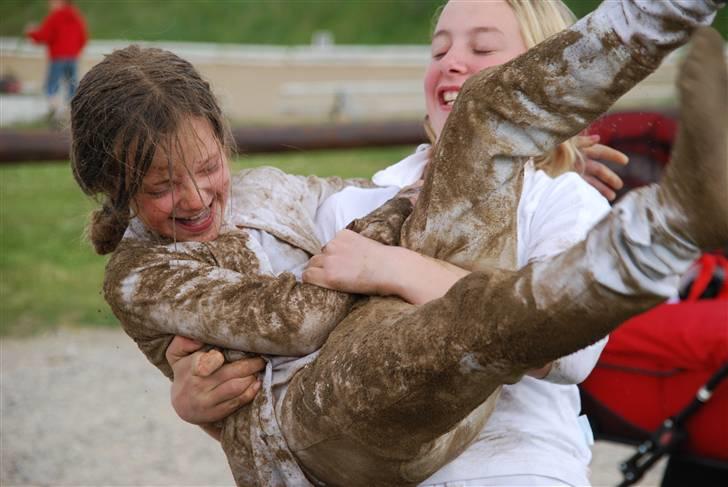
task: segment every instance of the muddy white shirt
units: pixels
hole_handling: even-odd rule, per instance
[[[558,360],[545,380],[524,377],[518,384],[504,386],[495,411],[476,441],[462,454],[423,483],[436,484],[505,475],[525,474],[551,477],[572,485],[588,485],[587,466],[591,458],[588,437],[591,431],[583,429],[584,419],[579,419],[580,401],[576,384],[584,380],[591,371],[606,343],[606,338],[585,349]],[[575,173],[568,173],[554,179],[528,162],[525,169],[523,188],[517,215],[518,266],[522,267],[530,261],[556,254],[584,239],[588,230],[609,212],[609,204],[598,192]],[[349,187],[328,198],[321,206],[316,217],[317,231],[322,241],[328,241],[351,220],[363,216],[395,195],[401,187],[414,183],[421,176],[428,159],[429,145],[421,145],[414,154],[374,175],[373,180],[381,188],[369,189]]]

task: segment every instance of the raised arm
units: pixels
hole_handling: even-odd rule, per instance
[[[663,2],[604,2],[598,9],[569,28],[539,44],[521,56],[501,66],[473,75],[463,86],[433,152],[432,177],[424,186],[422,201],[439,201],[451,194],[471,194],[473,201],[463,201],[438,217],[428,216],[428,205],[417,205],[403,232],[405,246],[452,262],[461,263],[454,253],[470,253],[468,260],[490,265],[503,264],[473,257],[472,248],[486,248],[486,244],[471,239],[456,246],[429,237],[425,243],[420,237],[427,226],[443,229],[442,235],[451,235],[450,227],[466,220],[470,208],[490,198],[493,205],[501,207],[517,204],[521,165],[527,159],[544,153],[559,143],[576,134],[613,104],[618,98],[655,69],[663,57],[671,50],[687,41],[693,29],[712,20],[717,4],[711,0],[667,0]],[[490,233],[504,240],[514,233],[504,224],[492,228]],[[453,166],[442,162],[458,160],[458,169],[468,175],[459,177],[447,173]],[[502,240],[498,247],[508,248]]]
[[[577,133],[608,108],[621,96],[654,70],[668,53],[688,41],[693,30],[701,25],[709,25],[718,6],[711,0],[667,0],[656,2],[625,0],[604,2],[599,8],[562,32],[537,45],[524,54],[498,68],[484,71],[472,77],[461,90],[462,103],[456,104],[443,133],[451,139],[465,137],[469,144],[477,144],[483,148],[479,156],[533,157],[543,153]]]

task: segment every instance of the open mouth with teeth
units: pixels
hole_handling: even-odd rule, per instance
[[[185,218],[178,216],[171,217],[175,225],[191,233],[200,233],[206,231],[212,224],[214,220],[213,203],[210,204],[210,205],[198,213]]]
[[[439,92],[439,100],[441,105],[448,108],[452,108],[459,94],[459,90],[453,89],[446,89]]]

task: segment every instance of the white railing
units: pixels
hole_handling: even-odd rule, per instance
[[[380,65],[396,64],[408,66],[424,66],[429,59],[430,53],[429,47],[425,45],[370,46],[366,45],[289,46],[176,42],[160,42],[113,40],[96,40],[89,42],[84,51],[84,56],[99,57],[133,43],[145,46],[152,46],[169,50],[183,57],[197,62],[285,64],[341,64],[360,63]],[[45,55],[44,48],[22,38],[0,37],[0,52],[3,56],[36,57]]]

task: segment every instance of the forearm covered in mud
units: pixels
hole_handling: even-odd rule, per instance
[[[403,224],[412,211],[413,205],[411,201],[405,197],[395,197],[388,201],[383,205],[370,213],[364,218],[353,220],[346,228],[363,236],[371,239],[383,244],[392,246],[399,244],[401,232]]]
[[[256,262],[250,261],[248,269],[219,267],[213,262],[160,246],[153,249],[145,248],[125,250],[114,256],[107,269],[105,295],[114,312],[130,335],[137,340],[148,340],[164,335],[182,335],[210,344],[252,353],[286,355],[305,355],[319,348],[339,321],[348,313],[354,298],[345,294],[298,282],[292,273],[284,273],[277,276],[259,274]]]

